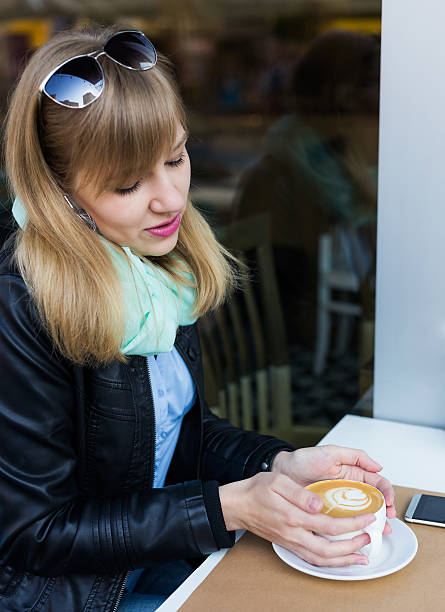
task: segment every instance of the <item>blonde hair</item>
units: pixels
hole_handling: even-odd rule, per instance
[[[165,150],[174,148],[178,124],[186,126],[185,112],[177,90],[169,62],[160,54],[156,66],[148,71],[134,72],[102,58],[105,76],[105,88],[99,99],[84,109],[70,109],[54,103],[43,95],[39,109],[38,89],[41,82],[52,69],[71,57],[98,49],[117,28],[97,28],[92,30],[62,32],[36,51],[23,73],[12,97],[6,125],[6,168],[13,193],[19,197],[27,210],[28,220],[23,230],[18,232],[15,248],[15,256],[19,269],[36,304],[43,323],[58,349],[65,357],[80,365],[93,365],[126,359],[120,351],[125,325],[125,315],[119,279],[103,241],[77,217],[64,200],[63,193],[70,193],[79,175],[99,192],[134,182],[156,163]],[[184,260],[190,266],[196,282],[197,296],[194,312],[197,317],[220,305],[236,282],[232,256],[217,242],[207,222],[189,201],[181,222],[177,246],[172,253],[151,260],[170,273],[178,284],[183,283]]]

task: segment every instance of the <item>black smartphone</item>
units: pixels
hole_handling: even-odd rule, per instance
[[[433,495],[421,494],[414,494],[405,514],[405,519],[410,522],[432,525],[441,527],[445,527],[445,497],[441,497]]]

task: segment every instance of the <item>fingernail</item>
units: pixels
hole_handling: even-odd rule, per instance
[[[309,503],[309,508],[314,511],[320,511],[323,505],[322,501],[321,500],[318,496],[313,495]]]
[[[366,558],[362,558],[361,560],[360,558],[359,564],[362,565],[367,565],[369,564],[369,560]]]

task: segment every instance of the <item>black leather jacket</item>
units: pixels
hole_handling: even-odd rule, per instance
[[[129,569],[149,566],[152,561],[198,557],[233,544],[233,534],[226,531],[219,501],[218,485],[251,476],[257,472],[263,458],[273,450],[293,448],[282,441],[239,430],[210,413],[203,399],[201,352],[195,326],[180,328],[175,345],[188,366],[197,387],[197,401],[184,419],[180,436],[164,489],[153,489],[155,421],[153,403],[145,358],[133,355],[126,365],[116,361],[105,367],[83,368],[74,365],[58,353],[43,329],[34,305],[12,258],[12,243],[10,239],[0,256],[0,612],[80,612],[111,612],[117,609]]]

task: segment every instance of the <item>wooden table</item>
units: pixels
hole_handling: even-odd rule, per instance
[[[368,610],[416,612],[445,610],[445,528],[409,524],[419,539],[419,552],[410,564],[395,574],[368,581],[349,582],[326,580],[307,575],[291,568],[278,558],[269,543],[249,533],[243,536],[231,550],[214,553],[192,575],[160,608],[158,612],[172,612],[180,609],[186,612],[258,612],[279,609],[316,612],[329,609],[333,612],[368,612]],[[320,443],[363,448],[384,466],[383,472],[395,485],[398,517],[402,518],[413,492],[420,490],[445,493],[445,431],[433,428],[416,426],[354,416],[346,416]]]
[[[371,580],[353,582],[326,580],[302,573],[288,566],[274,553],[271,544],[249,533],[244,536],[207,578],[193,593],[180,609],[184,612],[257,612],[277,610],[318,612],[323,610],[361,612],[393,612],[398,610],[422,612],[426,610],[437,611],[445,610],[445,529],[418,525],[410,525],[419,540],[419,550],[413,561],[400,571],[388,576]],[[398,509],[398,519],[402,517],[415,489],[396,487],[396,502]]]

